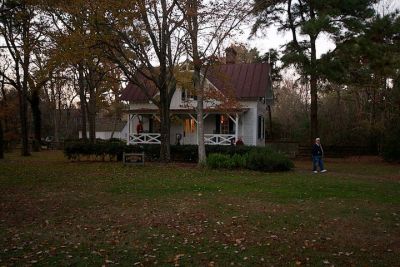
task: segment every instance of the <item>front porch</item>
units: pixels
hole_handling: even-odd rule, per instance
[[[161,142],[160,140],[161,134],[157,133],[132,133],[129,135],[130,139],[127,144],[160,144]],[[206,146],[207,145],[228,145],[235,144],[235,143],[237,139],[235,134],[204,134],[204,138]]]
[[[248,110],[245,109],[224,112],[218,111],[208,111],[204,113],[204,141],[206,145],[230,145],[235,144],[237,140],[241,137],[241,132],[240,128],[242,115]],[[135,111],[131,110],[128,116],[128,133],[127,144],[161,144],[160,124],[160,120],[156,110],[150,111],[139,110]],[[198,144],[197,133],[198,129],[197,124],[197,116],[193,110],[171,110],[171,133],[170,144]]]

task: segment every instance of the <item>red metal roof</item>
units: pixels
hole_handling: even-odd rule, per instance
[[[122,91],[121,98],[122,100],[134,102],[148,102],[149,100],[148,98],[140,87],[130,82],[129,83],[126,88]],[[140,79],[138,80],[141,80],[143,84],[149,91],[149,95],[153,96],[157,93],[157,89],[153,81],[147,79],[140,75]]]
[[[215,66],[210,68],[207,73],[207,78],[216,88],[224,93],[233,93],[239,99],[257,99],[261,97],[265,97],[268,95],[272,95],[271,90],[271,86],[269,76],[270,68],[268,63],[252,63],[248,64],[242,63],[244,64],[228,64]],[[131,83],[129,83],[127,87],[123,90],[121,99],[126,101],[137,102],[147,102],[148,99],[139,87]],[[149,94],[156,95],[157,90],[153,82],[148,81]]]
[[[235,96],[240,99],[256,99],[260,97],[266,97],[267,93],[267,90],[271,90],[269,75],[270,72],[268,63],[251,63],[249,64],[229,64],[216,66],[209,69],[207,76],[208,79],[215,87],[223,92],[234,92]]]

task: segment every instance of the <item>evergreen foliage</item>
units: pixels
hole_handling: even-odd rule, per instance
[[[289,170],[293,167],[293,163],[284,155],[267,148],[259,148],[251,146],[206,146],[206,151],[208,155],[207,165],[212,168],[225,168],[229,169],[244,168],[263,171],[280,171]],[[64,147],[64,155],[71,160],[81,160],[83,157],[90,160],[116,160],[121,161],[123,153],[144,153],[147,161],[160,161],[160,145],[127,145],[123,142],[118,140],[98,140],[94,143],[81,140],[76,141],[68,141]],[[197,145],[171,145],[171,160],[178,162],[185,162],[194,163],[198,161]]]
[[[282,59],[284,66],[294,66],[303,78],[310,82],[311,106],[310,110],[311,132],[311,140],[318,136],[318,83],[320,80],[322,65],[322,61],[317,58],[317,39],[323,34],[327,35],[337,42],[350,39],[362,31],[365,26],[365,22],[372,18],[375,14],[373,4],[377,1],[373,0],[356,0],[352,1],[344,0],[331,0],[321,1],[299,0],[276,0],[272,1],[254,0],[254,9],[257,19],[253,27],[253,33],[264,28],[274,24],[279,26],[279,31],[286,31],[291,33],[292,39],[284,47]]]

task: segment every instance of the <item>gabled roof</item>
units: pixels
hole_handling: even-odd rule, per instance
[[[207,72],[207,79],[219,90],[224,93],[233,92],[238,99],[257,99],[261,97],[272,96],[271,85],[269,76],[270,72],[270,67],[268,63],[253,63],[247,64],[243,63],[241,64],[224,64],[211,67]],[[123,90],[121,98],[122,100],[134,102],[148,102],[149,100],[138,86],[131,83],[129,83],[127,87]],[[150,95],[154,95],[158,92],[153,82],[148,81],[148,87]]]
[[[145,94],[143,92],[137,85],[130,82],[129,82],[126,88],[122,91],[121,98],[121,99],[125,101],[138,102],[148,102],[149,100]],[[149,95],[153,96],[157,93],[157,89],[156,86],[152,80],[146,79],[143,75],[139,75],[139,80],[141,80],[143,84],[146,84],[146,87],[149,91]]]
[[[239,99],[257,99],[261,97],[266,97],[268,92],[266,91],[271,90],[270,78],[269,80],[270,68],[268,63],[252,63],[248,64],[242,63],[244,64],[227,64],[215,66],[208,70],[207,78],[215,87],[223,92],[225,92],[229,90],[234,92],[236,97]]]

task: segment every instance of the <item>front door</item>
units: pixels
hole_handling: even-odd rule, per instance
[[[183,124],[184,133],[183,136],[183,144],[197,144],[197,128],[196,121],[192,118],[187,118],[189,119],[184,119]]]

